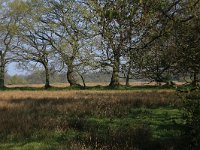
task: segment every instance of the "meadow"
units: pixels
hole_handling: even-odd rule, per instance
[[[179,108],[181,104],[181,99],[174,89],[156,89],[148,88],[144,90],[137,89],[133,90],[86,90],[68,90],[64,89],[60,90],[31,90],[33,89],[25,90],[8,90],[0,91],[0,149],[11,150],[24,150],[31,149],[40,150],[67,149],[71,150],[92,149],[148,149],[179,149],[181,145],[181,128],[183,123],[181,110]]]

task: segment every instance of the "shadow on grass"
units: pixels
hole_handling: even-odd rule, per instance
[[[77,102],[82,102],[81,100],[69,98],[41,98],[36,100],[32,98],[29,98],[25,99],[20,99],[10,100],[6,100],[6,102],[13,104],[17,104],[24,105],[25,107],[29,105],[33,105],[37,106],[37,105],[41,106],[44,105],[42,106],[49,105],[60,105],[73,104],[71,103],[75,104]],[[2,101],[1,99],[0,101]]]
[[[98,85],[100,86],[85,86],[87,87],[81,86],[77,86],[69,87],[71,86],[61,87],[54,87],[52,86],[46,89],[45,87],[8,87],[0,88],[0,91],[7,91],[11,90],[10,91],[14,90],[29,91],[38,91],[45,90],[50,91],[67,90],[163,90],[167,89],[165,90],[173,89],[171,90],[175,89],[174,87],[158,86],[144,85],[146,86],[122,86],[124,85],[116,87],[106,86],[102,86]]]
[[[68,120],[70,128],[74,128],[73,129],[86,135],[82,137],[79,140],[95,148],[95,144],[97,144],[99,148],[104,147],[108,147],[108,149],[117,145],[119,149],[137,148],[140,149],[177,149],[181,147],[180,140],[180,133],[182,128],[181,121],[181,113],[177,109],[169,108],[161,108],[157,109],[151,109],[140,111],[135,110],[134,114],[130,113],[128,116],[121,118],[114,118],[116,117],[111,118],[90,116],[84,118],[80,118],[77,114],[73,116]],[[92,136],[92,140],[90,139]],[[168,112],[168,114],[165,113]]]

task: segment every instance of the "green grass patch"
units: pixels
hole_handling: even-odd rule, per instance
[[[62,131],[56,130],[55,131],[41,130],[36,131],[27,139],[15,139],[8,141],[2,141],[0,144],[0,149],[17,150],[25,150],[29,149],[38,150],[59,149],[60,147],[64,147],[70,143],[74,142],[88,144],[88,146],[94,146],[94,142],[98,142],[100,146],[105,145],[111,148],[115,143],[120,141],[120,138],[124,138],[127,142],[127,146],[130,146],[130,144],[134,144],[139,147],[143,144],[137,145],[139,143],[131,143],[132,139],[137,139],[137,136],[141,136],[141,138],[149,137],[149,139],[143,139],[150,143],[151,141],[150,146],[154,147],[155,141],[158,142],[167,143],[171,140],[179,136],[180,136],[180,129],[182,121],[181,117],[182,113],[178,109],[170,107],[148,108],[142,107],[140,108],[132,108],[127,116],[121,118],[115,117],[110,117],[86,116],[77,120],[77,118],[73,118],[73,122],[68,122],[71,123],[70,130],[66,131]],[[89,141],[90,138],[98,140],[96,141]],[[123,147],[123,143],[118,145]]]
[[[92,117],[85,120],[89,126],[98,126],[98,128],[108,128],[112,128],[112,129],[127,125],[128,126],[136,126],[143,125],[148,127],[152,130],[153,136],[153,137],[158,138],[167,138],[174,136],[178,136],[180,132],[178,127],[182,122],[182,113],[178,109],[167,107],[160,107],[162,108],[157,108],[153,109],[149,108],[134,108],[130,110],[130,112],[127,117],[119,118],[98,118]]]
[[[176,108],[170,107],[148,108],[142,107],[140,108],[132,108],[127,116],[118,118],[116,117],[110,117],[112,118],[106,117],[88,116],[85,118],[78,118],[72,121],[71,127],[80,132],[80,135],[85,135],[89,134],[88,136],[93,138],[102,145],[106,145],[112,147],[109,143],[118,143],[118,138],[122,138],[127,140],[127,146],[132,146],[130,145],[135,144],[134,146],[141,148],[142,144],[138,145],[136,143],[132,143],[132,140],[136,139],[141,134],[141,138],[148,141],[150,146],[154,149],[157,145],[161,145],[165,144],[166,147],[170,146],[169,143],[174,144],[181,134],[182,122],[183,124],[182,116],[182,112]],[[88,144],[91,145],[95,143],[95,141],[92,142]],[[83,136],[81,140],[88,138]],[[137,133],[138,130],[142,133]],[[148,139],[145,138],[148,137]],[[89,141],[85,142],[86,143]]]
[[[34,132],[29,138],[23,139],[24,138],[16,139],[16,138],[0,142],[0,149],[11,150],[44,150],[55,149],[55,150],[63,146],[64,147],[66,147],[70,145],[70,142],[74,140],[80,134],[76,131],[72,130],[65,131],[65,132],[57,130],[58,131],[54,131],[42,130],[42,129]]]

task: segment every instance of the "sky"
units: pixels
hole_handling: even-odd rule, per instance
[[[18,69],[16,66],[16,63],[12,63],[8,65],[6,69],[7,69],[7,73],[10,75],[24,75],[28,72]]]

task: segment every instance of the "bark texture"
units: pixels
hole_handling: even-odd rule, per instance
[[[80,86],[77,82],[76,78],[75,80],[75,75],[74,68],[72,64],[73,63],[69,64],[68,65],[67,77],[68,83],[69,81],[70,86]]]
[[[114,58],[113,69],[112,76],[109,86],[114,87],[120,86],[119,77],[119,72],[120,58],[117,54]]]
[[[5,66],[4,59],[2,51],[0,51],[0,88],[6,87],[5,86]]]
[[[47,89],[51,87],[50,84],[50,77],[48,65],[47,67],[46,65],[44,66],[45,70],[45,88]]]

